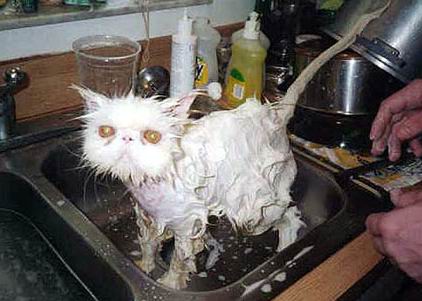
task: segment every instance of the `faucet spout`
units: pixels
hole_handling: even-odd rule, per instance
[[[0,141],[8,139],[13,133],[14,128],[16,123],[16,119],[15,102],[13,95],[15,93],[25,85],[22,84],[27,83],[27,75],[18,67],[16,67],[7,69],[4,75],[5,84],[0,86]]]

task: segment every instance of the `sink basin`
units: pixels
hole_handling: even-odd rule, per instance
[[[178,291],[160,285],[156,280],[167,268],[172,248],[172,242],[167,242],[157,260],[157,267],[151,275],[147,275],[134,264],[140,255],[136,238],[137,229],[131,197],[121,183],[106,176],[95,177],[91,169],[81,167],[78,132],[13,151],[5,155],[9,163],[2,165],[0,159],[0,170],[11,170],[20,176],[5,172],[0,174],[0,186],[10,187],[0,200],[7,199],[7,213],[33,229],[58,261],[59,270],[68,273],[69,281],[62,281],[81,294],[83,300],[163,300],[270,300],[276,296],[364,230],[364,220],[369,213],[384,210],[387,204],[380,194],[354,181],[337,184],[332,173],[295,150],[295,157],[298,167],[298,174],[292,189],[292,195],[302,214],[306,227],[300,229],[298,240],[280,252],[275,252],[277,242],[276,233],[269,231],[260,236],[248,237],[235,233],[226,219],[212,220],[210,229],[219,247],[198,255],[198,273],[193,276],[187,289]],[[4,217],[0,209],[0,224]],[[210,257],[219,259],[210,262]]]
[[[45,229],[46,225],[41,223],[47,217],[53,214],[49,209],[42,205],[42,196],[26,181],[11,173],[0,173],[1,192],[0,198],[0,295],[2,300],[36,300],[53,301],[60,300],[64,301],[91,300],[97,300],[75,274],[69,268],[55,249],[46,238],[50,233],[42,231],[41,227]]]

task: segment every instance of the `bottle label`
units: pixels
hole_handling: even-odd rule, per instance
[[[201,57],[197,56],[196,59],[195,81],[195,88],[199,88],[203,87],[208,84],[209,78],[209,70],[208,65],[205,60]]]
[[[243,100],[245,92],[245,86],[246,82],[245,79],[238,69],[234,68],[233,68],[230,73],[228,80],[228,87],[230,87],[230,91],[231,95],[230,99],[234,99],[233,100],[228,102],[233,102],[232,105],[238,105],[239,101]]]

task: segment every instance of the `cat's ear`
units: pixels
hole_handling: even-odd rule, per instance
[[[166,108],[167,108],[178,117],[183,118],[187,118],[189,114],[188,112],[190,108],[190,107],[198,94],[194,93],[191,93],[181,98],[175,99],[167,99],[164,104]]]
[[[81,87],[76,85],[73,85],[70,87],[78,91],[80,95],[83,99],[85,103],[85,106],[89,112],[93,112],[97,110],[102,106],[110,101],[111,100],[104,95],[99,93],[97,93],[89,89]]]

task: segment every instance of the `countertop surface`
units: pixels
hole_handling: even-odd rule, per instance
[[[358,281],[374,268],[383,258],[373,247],[369,235],[365,232],[349,243],[325,261],[286,290],[275,299],[276,301],[287,300],[305,300],[309,301],[336,300],[340,297]]]

